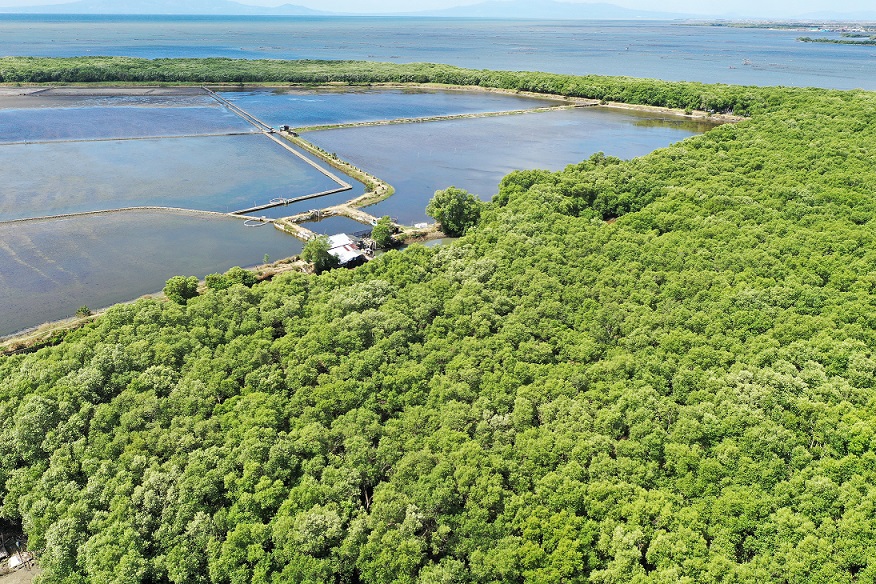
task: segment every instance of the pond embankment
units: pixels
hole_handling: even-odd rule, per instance
[[[301,127],[291,132],[278,132],[236,106],[232,111],[251,122],[256,131],[266,136],[337,184],[337,188],[245,209],[236,213],[251,213],[266,208],[285,204],[290,201],[317,200],[322,196],[353,189],[352,184],[343,178],[349,177],[365,185],[366,192],[342,204],[324,207],[318,211],[317,217],[344,216],[366,225],[372,225],[378,218],[362,209],[391,197],[396,190],[388,182],[329,153],[300,137],[297,132],[325,129],[410,124],[515,115],[581,108],[601,108],[636,111],[681,119],[699,120],[716,124],[740,121],[744,117],[704,112],[675,110],[668,108],[569,98],[561,95],[541,94],[479,87],[451,86],[432,84],[374,84],[367,87],[383,88],[424,89],[495,93],[557,101],[557,105],[549,105],[527,109],[419,117],[408,117],[344,124]],[[229,214],[175,207],[149,206],[135,206],[119,209],[99,210],[14,220],[9,223],[91,215],[97,215],[138,210],[167,211],[189,213],[195,216],[225,216]],[[276,227],[300,239],[307,240],[316,234],[300,224],[314,219],[313,215],[305,213],[281,219],[272,219]],[[406,228],[407,241],[425,241],[442,236],[433,224],[425,228]],[[24,338],[45,338],[47,334],[42,326],[32,330]],[[54,328],[79,326],[88,319],[71,319]],[[19,88],[23,93],[49,91],[50,87],[35,88]],[[191,86],[186,88],[166,89],[168,93],[198,90]],[[91,86],[86,90],[100,93],[101,89]],[[139,91],[152,92],[151,88],[141,87]],[[330,168],[340,171],[343,175],[336,175]],[[120,91],[118,86],[107,91]],[[278,84],[264,84],[272,87]]]

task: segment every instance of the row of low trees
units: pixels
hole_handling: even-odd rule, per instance
[[[207,289],[217,291],[227,289],[236,284],[251,288],[257,281],[257,275],[236,265],[223,274],[215,273],[207,275],[205,280]],[[166,282],[163,292],[168,299],[183,306],[191,299],[198,296],[200,283],[197,277],[191,276],[174,276]]]
[[[749,93],[758,114],[631,161],[597,156],[559,172],[519,171],[504,179],[493,202],[480,207],[478,224],[453,245],[386,254],[358,269],[284,275],[249,287],[240,281],[183,303],[146,300],[114,308],[57,345],[32,354],[0,357],[0,514],[22,522],[41,557],[44,582],[479,582],[862,582],[876,580],[876,417],[873,407],[876,388],[876,229],[876,96],[860,92],[733,88]]]
[[[584,76],[526,72],[475,70],[443,65],[420,63],[406,64],[353,61],[301,61],[210,59],[144,59],[125,57],[84,57],[62,58],[4,57],[0,59],[0,83],[81,83],[85,82],[200,83],[233,83],[266,82],[310,84],[335,83],[367,84],[372,83],[437,83],[507,89],[684,109],[692,109],[745,115],[759,112],[789,98],[797,98],[808,93],[805,89],[763,88],[588,75]]]

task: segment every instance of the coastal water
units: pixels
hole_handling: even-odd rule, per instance
[[[132,299],[161,290],[169,277],[178,274],[196,274],[202,277],[208,273],[223,272],[234,265],[249,266],[260,263],[265,253],[275,260],[300,253],[303,244],[295,238],[281,234],[271,226],[246,228],[240,219],[198,216],[186,213],[138,211],[21,223],[0,223],[0,337],[45,322],[71,317],[80,306],[87,305],[93,309]]]
[[[395,62],[436,62],[480,69],[531,70],[576,74],[616,75],[718,83],[876,89],[876,47],[797,42],[798,36],[819,36],[810,32],[689,25],[678,22],[632,21],[550,21],[369,17],[216,17],[140,16],[0,15],[0,55],[64,56],[113,55],[152,58],[177,57],[220,57],[254,59],[355,59]]]
[[[365,209],[374,216],[390,215],[405,224],[432,221],[425,215],[425,207],[435,191],[452,185],[466,189],[486,200],[496,193],[498,184],[505,175],[516,169],[540,168],[558,170],[569,164],[579,162],[598,151],[623,158],[640,156],[705,130],[703,126],[692,126],[671,117],[661,120],[658,116],[598,108],[585,108],[507,116],[432,122],[420,124],[379,126],[316,131],[303,134],[304,138],[383,179],[395,187],[396,193],[390,198]]]

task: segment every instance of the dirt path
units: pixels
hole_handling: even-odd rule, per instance
[[[0,575],[0,584],[30,584],[41,572],[39,566],[35,566],[30,569],[23,568],[5,575]]]

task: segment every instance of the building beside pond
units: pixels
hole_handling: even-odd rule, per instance
[[[342,267],[354,267],[365,263],[368,259],[361,249],[359,243],[347,234],[343,233],[329,236],[329,253],[337,257]]]

